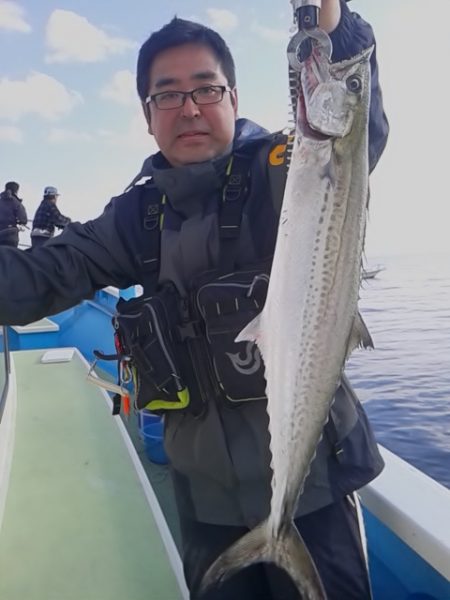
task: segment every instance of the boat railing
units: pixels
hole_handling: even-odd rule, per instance
[[[10,369],[10,361],[7,337],[7,328],[2,326],[0,328],[0,422],[1,422],[6,402],[6,397],[8,392]]]

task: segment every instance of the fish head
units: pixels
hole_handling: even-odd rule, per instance
[[[352,129],[355,119],[361,108],[367,112],[370,100],[370,58],[373,47],[367,49],[350,59],[332,64],[319,47],[313,47],[313,51],[303,64],[300,75],[300,85],[297,115],[297,126],[302,135],[318,139],[323,139],[329,137],[342,138],[348,135]]]

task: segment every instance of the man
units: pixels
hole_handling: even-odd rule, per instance
[[[144,162],[143,169],[126,193],[113,199],[100,217],[85,224],[71,224],[62,234],[25,258],[12,251],[0,253],[0,279],[9,283],[0,289],[0,322],[23,323],[70,307],[108,284],[123,287],[138,283],[157,298],[169,281],[182,297],[196,290],[195,277],[221,264],[227,239],[222,216],[224,201],[232,197],[245,198],[233,251],[236,255],[233,266],[240,270],[273,254],[286,174],[283,156],[287,137],[269,133],[249,120],[237,119],[238,105],[233,59],[220,35],[196,23],[175,19],[143,43],[137,64],[137,86],[149,130],[161,150]],[[203,368],[182,372],[192,386],[189,400],[178,409],[165,412],[165,444],[171,463],[182,534],[184,570],[192,598],[198,598],[198,586],[204,572],[221,551],[268,515],[270,499],[270,463],[268,421],[264,400],[229,402],[215,377],[210,360],[205,360]],[[353,492],[378,475],[383,465],[363,409],[344,386],[338,390],[330,418],[298,506],[296,523],[315,561],[330,599],[370,598],[370,588]],[[279,600],[297,597],[288,578],[270,565],[256,565],[242,571],[204,597],[212,600],[235,598]],[[330,33],[334,47],[333,60],[342,60],[373,44],[372,29],[340,0],[322,0],[321,26]],[[373,169],[385,145],[388,129],[382,106],[375,57],[373,53],[369,163]],[[189,319],[181,337],[204,340],[204,330]],[[160,198],[160,206],[142,200],[150,196]],[[241,160],[241,169],[233,179],[230,175]],[[155,270],[159,285],[150,286]],[[155,225],[162,229],[155,238]]]
[[[69,224],[71,220],[60,212],[56,205],[59,194],[57,188],[53,186],[47,186],[44,190],[43,198],[35,214],[33,221],[31,235],[32,248],[40,246],[54,236],[55,228],[63,229]]]
[[[20,187],[17,182],[10,181],[5,184],[5,189],[0,195],[0,245],[13,247],[17,248],[19,241],[19,234],[18,225],[27,225],[27,216],[26,211],[21,199],[17,196]]]

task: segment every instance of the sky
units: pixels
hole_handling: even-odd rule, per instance
[[[148,36],[176,15],[201,22],[218,30],[229,44],[236,61],[240,116],[249,118],[274,131],[288,125],[288,91],[286,50],[292,18],[290,1],[218,0],[95,0],[0,0],[0,187],[8,180],[17,180],[30,218],[39,204],[45,185],[55,185],[60,192],[59,209],[74,220],[87,220],[100,214],[111,196],[120,194],[139,170],[144,158],[156,150],[153,138],[149,136],[135,88],[135,67],[138,49]],[[368,261],[378,256],[450,252],[450,195],[446,178],[450,171],[450,87],[447,82],[450,53],[450,0],[434,0],[432,4],[417,0],[352,0],[349,7],[373,25],[377,42],[377,53],[384,101],[391,128],[388,145],[370,181],[371,198],[365,250]]]

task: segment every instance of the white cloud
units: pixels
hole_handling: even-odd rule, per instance
[[[115,73],[110,82],[101,90],[100,95],[105,98],[110,99],[120,104],[129,105],[137,103],[137,96],[135,82],[135,76],[130,70],[122,70]]]
[[[255,33],[264,40],[275,43],[282,42],[286,43],[289,38],[289,33],[288,29],[284,30],[285,29],[272,28],[261,25],[257,22],[253,22],[250,27],[251,31]]]
[[[24,80],[13,81],[7,78],[0,79],[0,118],[16,121],[28,114],[35,114],[47,120],[56,120],[67,114],[78,104],[83,101],[81,95],[67,88],[54,78],[39,72],[34,72]]]
[[[94,138],[90,133],[77,131],[61,128],[52,128],[48,135],[48,142],[56,144],[58,143],[73,142],[77,142],[90,141]]]
[[[7,0],[0,0],[0,29],[3,29],[27,33],[31,32],[31,27],[26,21],[24,17],[25,10],[15,2]]]
[[[124,138],[126,143],[127,143],[134,148],[141,148],[148,154],[157,152],[158,150],[154,137],[148,133],[147,125],[142,110],[137,110],[129,123],[128,129],[125,134]]]
[[[104,60],[111,54],[121,54],[136,46],[135,42],[124,38],[110,36],[106,32],[90,23],[86,18],[71,11],[56,9],[51,13],[46,29],[46,42],[49,52],[46,57],[47,62],[96,62]]]
[[[124,126],[122,129],[99,129],[92,133],[84,132],[79,132],[63,128],[52,128],[47,138],[49,142],[54,143],[94,141],[123,149],[127,148],[134,152],[147,156],[158,151],[158,148],[153,136],[149,135],[145,119],[141,109],[137,108],[130,111],[129,116],[129,120],[123,120]]]
[[[210,8],[206,10],[212,29],[213,28],[223,32],[230,32],[234,30],[238,25],[238,17],[231,11],[224,9]]]
[[[123,130],[119,131],[102,131],[98,133],[111,144],[118,145],[121,147],[127,147],[135,151],[141,151],[148,155],[159,150],[153,136],[149,135],[145,118],[141,109],[137,108],[130,113],[130,119]]]
[[[22,143],[23,137],[22,131],[18,128],[13,126],[0,126],[0,142],[3,141],[15,143]]]
[[[198,15],[192,13],[192,14],[181,17],[187,20],[192,21],[196,23],[203,23],[204,19]]]

